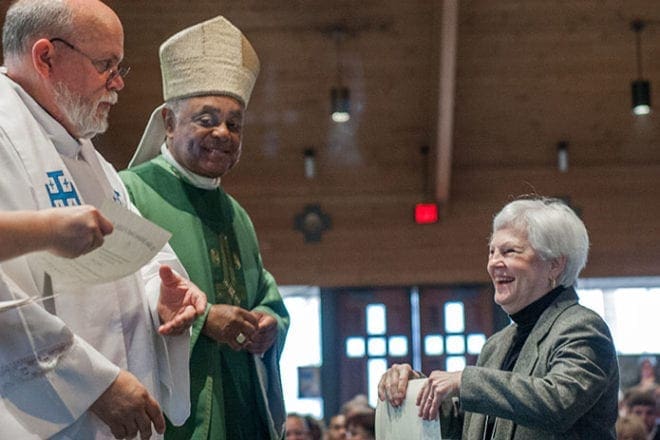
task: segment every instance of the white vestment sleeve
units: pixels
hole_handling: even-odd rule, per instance
[[[189,278],[185,269],[170,246],[166,244],[156,256],[140,270],[153,328],[155,353],[157,357],[158,367],[159,392],[158,400],[164,412],[175,427],[183,424],[190,414],[189,360],[190,356],[190,331],[174,336],[160,336],[157,332],[160,322],[157,309],[161,283],[159,275],[159,269],[161,265],[165,264],[184,277]],[[141,216],[136,206],[131,203],[124,186],[113,167],[97,153],[98,159],[113,187],[121,189],[121,194],[128,209]]]
[[[29,438],[33,435],[46,439],[75,422],[116,378],[119,369],[87,343],[73,334],[59,318],[50,314],[35,302],[0,312],[0,326],[4,335],[0,347],[0,395],[2,399],[3,413],[0,422],[0,438]],[[10,300],[27,296],[0,272],[0,300]],[[18,429],[24,429],[17,436],[10,435]]]
[[[157,310],[161,283],[159,275],[159,267],[163,264],[169,265],[174,271],[187,278],[187,273],[170,247],[167,243],[153,260],[142,268],[142,272],[154,330],[160,377],[160,402],[163,410],[173,425],[178,426],[183,424],[190,414],[189,360],[190,352],[190,330],[180,335],[172,336],[158,336],[157,329],[161,325]]]

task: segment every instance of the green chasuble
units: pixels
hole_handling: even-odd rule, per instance
[[[172,233],[170,244],[186,269],[191,280],[207,294],[209,305],[205,315],[195,322],[192,332],[190,368],[191,374],[191,415],[182,427],[174,427],[168,422],[165,439],[236,440],[277,439],[282,438],[285,416],[279,371],[279,360],[289,323],[289,317],[274,279],[263,267],[254,228],[245,210],[230,196],[220,188],[212,190],[201,189],[191,185],[182,179],[174,168],[159,156],[151,161],[120,173],[132,200],[143,216]],[[202,334],[201,330],[211,304],[227,304],[271,314],[278,320],[278,336],[276,342],[263,357],[255,356],[245,351],[234,352],[227,344],[221,344]]]

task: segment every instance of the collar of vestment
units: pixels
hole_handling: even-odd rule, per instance
[[[170,152],[165,143],[161,144],[161,153],[165,161],[173,167],[178,176],[193,186],[201,189],[212,190],[219,188],[221,184],[221,177],[213,178],[204,176],[194,173],[183,166],[176,160]]]
[[[40,209],[57,206],[68,206],[94,202],[86,199],[78,184],[87,186],[88,181],[82,180],[75,166],[79,163],[89,167],[86,174],[95,185],[84,191],[88,196],[91,190],[98,192],[100,198],[109,198],[123,205],[126,199],[119,179],[111,174],[107,174],[104,167],[106,166],[89,139],[84,138],[76,139],[33,98],[17,83],[10,78],[0,68],[0,86],[2,98],[2,108],[6,113],[13,112],[11,116],[13,123],[7,126],[7,136],[16,140],[15,148],[34,190],[34,195]],[[75,170],[69,169],[73,163]]]
[[[11,87],[16,91],[18,95],[32,115],[42,128],[46,137],[48,137],[54,145],[60,155],[75,159],[79,158],[82,146],[80,141],[72,136],[67,130],[40,105],[17,83],[7,77],[9,79]]]

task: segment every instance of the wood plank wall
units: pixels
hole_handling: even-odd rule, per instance
[[[428,159],[419,151],[436,139],[440,1],[414,0],[256,1],[112,1],[107,2],[121,17],[126,31],[126,60],[134,68],[111,116],[111,129],[95,141],[102,152],[119,168],[126,166],[151,110],[161,102],[157,47],[167,36],[193,23],[222,13],[244,31],[261,57],[262,69],[248,109],[242,162],[224,181],[225,187],[248,209],[256,226],[265,262],[280,283],[336,286],[439,284],[486,282],[486,246],[493,214],[514,195],[533,192],[568,198],[581,212],[593,240],[585,277],[660,275],[660,130],[657,113],[640,120],[630,115],[630,81],[635,78],[634,37],[628,25],[632,18],[660,19],[660,3],[655,0],[554,2],[542,0],[460,0],[454,145],[450,202],[442,207],[440,223],[422,226],[412,223],[413,204],[431,198]],[[342,126],[329,121],[329,90],[337,81],[337,48],[329,30],[338,24],[351,31],[339,47],[343,81],[352,91],[353,120]],[[317,204],[332,217],[332,226],[319,243],[304,243],[302,234],[294,229],[294,218],[308,204]],[[643,35],[644,73],[652,82],[652,90],[660,89],[660,25],[646,28]],[[569,142],[569,172],[560,174],[556,165],[556,143],[562,140]],[[310,180],[303,175],[303,149],[315,148],[317,176]]]

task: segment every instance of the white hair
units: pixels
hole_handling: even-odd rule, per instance
[[[35,39],[41,38],[66,37],[72,31],[74,18],[71,8],[63,0],[19,0],[12,4],[7,11],[2,34],[3,55],[5,60],[11,56],[21,55],[30,51],[31,46]]]
[[[557,283],[568,287],[574,285],[579,274],[586,264],[589,247],[589,238],[585,225],[575,212],[561,200],[552,198],[539,197],[534,199],[519,199],[505,205],[499,213],[493,219],[493,232],[506,228],[510,228],[526,234],[532,248],[545,260],[551,260],[562,256],[566,258],[566,266],[557,279]]]

